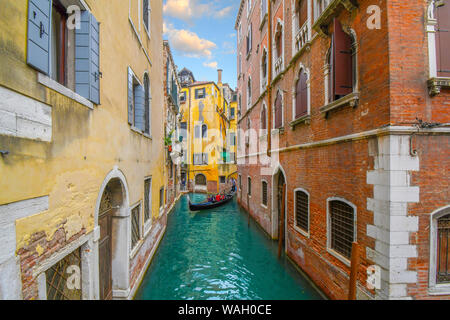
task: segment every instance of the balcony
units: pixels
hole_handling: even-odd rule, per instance
[[[278,76],[281,72],[283,67],[283,57],[281,56],[276,60],[275,65],[275,71],[274,78]]]
[[[295,35],[294,43],[294,47],[295,51],[294,50],[294,55],[299,52],[301,51],[310,40],[310,35],[308,26],[310,21],[306,21],[302,27],[301,28],[297,28]]]
[[[344,9],[350,12],[357,8],[357,4],[356,0],[319,0],[320,5],[316,6],[315,17],[315,22],[312,28],[317,32],[321,34],[328,34],[328,26],[335,17]]]

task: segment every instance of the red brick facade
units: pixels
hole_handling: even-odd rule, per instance
[[[293,4],[297,1],[277,0],[272,2],[272,40],[278,27],[282,27],[283,61],[281,71],[275,72],[276,54],[273,49],[272,106],[279,91],[283,99],[283,125],[281,131],[268,129],[273,139],[272,150],[279,150],[279,160],[274,162],[271,175],[262,175],[260,162],[249,165],[249,160],[260,159],[264,152],[245,145],[245,133],[241,134],[238,172],[242,180],[242,190],[238,190],[238,201],[254,218],[273,239],[278,238],[278,217],[275,191],[279,172],[284,172],[286,183],[286,252],[331,299],[347,299],[350,271],[349,262],[330,251],[330,234],[327,201],[336,198],[345,200],[356,208],[355,239],[361,246],[361,265],[359,271],[358,298],[423,299],[450,298],[450,290],[436,294],[429,285],[430,271],[430,219],[431,213],[447,208],[450,199],[449,152],[450,90],[443,87],[438,95],[430,96],[427,83],[430,78],[430,62],[426,27],[428,2],[424,0],[405,1],[337,1],[337,7],[329,8],[315,19],[315,0],[308,0],[308,39],[299,51],[295,46]],[[252,9],[247,19],[247,1],[242,0],[236,24],[238,35],[238,70],[241,56],[242,73],[238,73],[238,93],[241,97],[239,128],[246,132],[250,118],[250,128],[260,132],[262,106],[268,103],[267,91],[260,88],[262,48],[266,47],[268,21],[261,22],[261,0],[253,0]],[[356,65],[356,80],[352,89],[357,97],[332,108],[333,104],[326,101],[327,54],[330,48],[334,17],[339,20],[343,30],[355,39]],[[309,114],[303,119],[295,119],[293,112],[296,82],[301,68],[307,71],[309,88]],[[298,187],[309,193],[309,232],[302,232],[295,226],[294,205],[294,192]],[[379,265],[382,271],[381,289],[369,290],[366,285],[368,266]],[[380,10],[380,29],[369,29],[367,22],[373,13],[368,6],[377,5]],[[246,54],[246,35],[252,23],[252,48],[250,54]],[[268,183],[268,205],[262,205],[262,179]],[[248,76],[252,82],[251,103],[247,101]],[[424,126],[417,130],[418,120],[436,124],[431,128]],[[248,196],[248,177],[251,177],[251,196]],[[266,143],[267,137],[259,134],[258,141]],[[395,181],[397,176],[403,177],[397,185]],[[348,3],[358,3],[355,7]]]

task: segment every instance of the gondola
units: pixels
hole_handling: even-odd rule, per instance
[[[192,203],[189,196],[188,195],[189,205],[189,209],[192,211],[197,211],[211,209],[216,208],[225,204],[231,201],[236,193],[237,192],[232,192],[228,194],[227,194],[223,200],[215,202],[208,202],[208,201],[200,203]]]

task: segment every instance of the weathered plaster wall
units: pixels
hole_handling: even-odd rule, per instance
[[[62,233],[66,242],[75,235],[92,232],[95,225],[94,221],[95,207],[100,188],[107,174],[116,166],[124,173],[129,189],[129,206],[144,199],[144,177],[152,176],[152,212],[154,216],[159,216],[159,190],[164,184],[163,174],[160,169],[163,165],[162,72],[162,2],[152,2],[152,35],[150,39],[142,26],[134,31],[130,21],[139,26],[139,15],[134,15],[129,21],[129,1],[86,0],[92,12],[100,23],[100,69],[103,74],[100,87],[101,104],[91,109],[38,83],[38,73],[26,64],[27,10],[28,0],[15,1],[2,1],[3,17],[0,22],[0,86],[3,91],[11,90],[23,96],[23,102],[32,99],[36,104],[49,106],[51,113],[51,139],[46,142],[23,137],[0,135],[0,148],[9,151],[9,155],[0,158],[0,205],[48,195],[49,207],[28,217],[17,217],[15,238],[17,251],[26,248],[40,255],[45,253],[39,246],[29,247],[36,235],[44,235],[47,242],[56,239],[57,231]],[[151,139],[132,130],[127,122],[127,69],[130,65],[141,81],[145,71],[150,72],[152,102]],[[29,105],[20,106],[26,109]]]

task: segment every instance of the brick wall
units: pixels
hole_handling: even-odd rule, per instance
[[[283,25],[285,71],[272,85],[272,104],[278,89],[283,92],[284,130],[278,134],[279,144],[272,149],[300,146],[292,151],[282,151],[279,155],[279,164],[286,173],[287,193],[287,253],[331,299],[345,299],[348,292],[349,266],[327,251],[327,198],[340,197],[354,204],[357,209],[357,238],[362,250],[359,278],[359,298],[450,298],[446,296],[430,296],[428,291],[429,259],[429,213],[448,205],[449,193],[448,158],[449,143],[448,130],[434,135],[417,135],[412,138],[413,147],[420,151],[417,156],[409,155],[410,132],[398,137],[387,134],[387,138],[378,138],[376,134],[364,134],[358,138],[341,138],[380,129],[390,125],[410,126],[419,118],[429,122],[450,123],[449,105],[450,92],[445,89],[437,97],[429,98],[426,82],[428,78],[428,51],[424,23],[426,0],[402,1],[358,1],[359,6],[351,13],[344,9],[336,15],[345,30],[352,29],[357,41],[357,89],[359,93],[359,104],[354,108],[348,105],[331,111],[327,115],[319,110],[325,103],[325,81],[324,68],[331,38],[313,31],[311,41],[300,55],[292,57],[292,1],[276,0],[273,4],[272,24],[274,29],[279,18]],[[248,165],[249,157],[243,158],[243,151],[249,152],[249,148],[242,147],[238,172],[242,178],[242,197],[238,191],[238,201],[272,238],[277,238],[277,215],[272,212],[272,176],[261,176],[261,164]],[[309,75],[311,113],[310,120],[291,127],[289,123],[293,120],[292,105],[296,78],[301,67],[306,68]],[[246,131],[248,118],[253,129],[259,129],[262,104],[267,96],[252,95],[252,110],[247,110],[246,92],[247,78],[238,78],[238,91],[242,96],[242,111],[238,126]],[[310,233],[307,237],[294,228],[294,189],[300,187],[310,193]],[[388,261],[383,272],[385,280],[382,290],[372,291],[365,288],[367,267],[377,262],[385,253],[408,263],[399,267],[394,260]],[[253,92],[258,91],[262,50],[256,51],[258,44],[254,42],[250,60],[245,59],[245,36],[239,50],[243,57],[243,71],[252,76]],[[368,6],[375,4],[381,8],[381,29],[369,30],[366,24]],[[405,175],[404,186],[392,185],[389,179],[386,185],[373,183],[374,174]],[[248,21],[259,22],[259,1],[255,1],[255,9],[250,18],[246,18],[246,5],[241,16],[243,34],[246,35]],[[389,239],[386,247],[381,236],[373,230],[386,230],[393,237],[401,233],[410,236],[406,240],[400,239],[401,244],[396,244]],[[390,222],[384,225],[380,221],[384,216],[371,199],[378,199],[383,205],[391,202],[396,195],[398,204],[389,206],[386,213]],[[268,182],[268,209],[261,206],[261,179]],[[253,27],[255,41],[264,39],[268,23],[261,29]],[[247,199],[247,179],[252,177],[252,197]],[[405,208],[404,217],[398,218],[395,206]],[[410,167],[402,161],[420,162],[419,167]],[[415,221],[417,216],[418,231],[407,221]],[[395,229],[395,219],[402,220],[399,229]],[[383,144],[392,148],[386,153]],[[402,146],[395,147],[396,141],[401,141]],[[417,193],[418,200],[409,197]],[[387,167],[381,161],[389,160]]]

